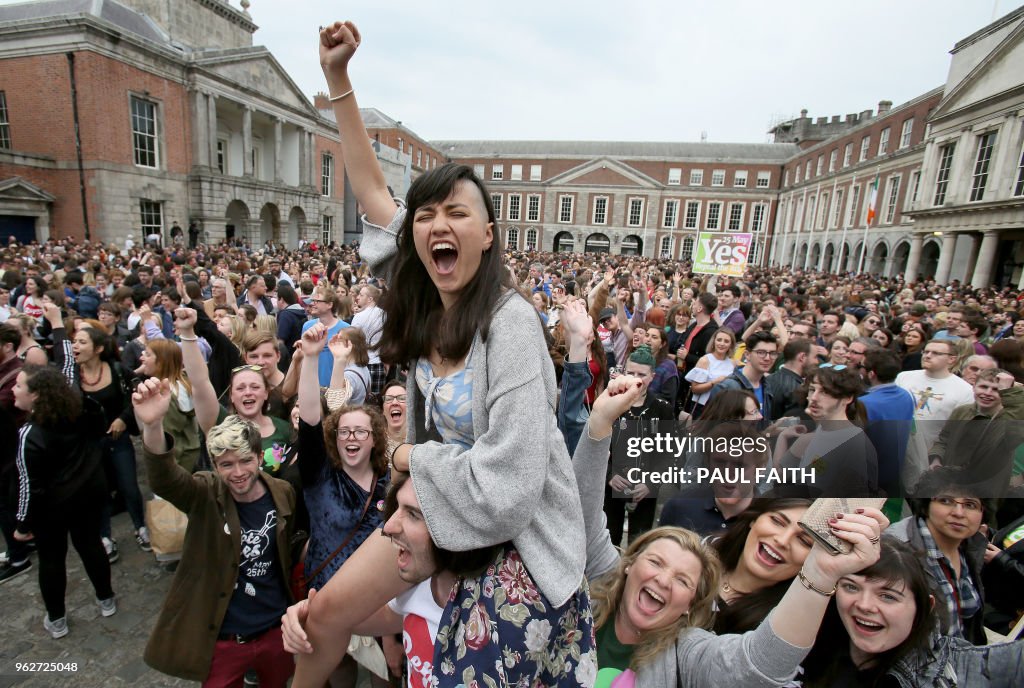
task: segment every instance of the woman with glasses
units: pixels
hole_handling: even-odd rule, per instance
[[[384,418],[387,424],[387,435],[388,455],[390,456],[398,446],[406,440],[407,434],[407,400],[405,380],[393,380],[385,386],[382,397]]]
[[[912,516],[891,525],[886,532],[906,542],[924,554],[925,567],[934,585],[942,593],[936,601],[945,635],[961,637],[977,645],[985,645],[984,616],[985,596],[981,573],[988,541],[980,531],[982,524],[994,520],[994,504],[980,496],[965,480],[960,469],[942,467],[926,472],[914,488],[914,497],[908,500]]]
[[[304,581],[307,589],[320,589],[382,522],[376,503],[385,497],[388,480],[387,463],[387,428],[383,417],[374,407],[343,405],[323,418],[317,368],[319,355],[327,343],[327,327],[317,322],[299,340],[302,356],[302,369],[298,389],[300,455],[298,463],[305,503],[310,516],[310,536],[304,560]],[[333,674],[336,679],[356,682],[357,664],[348,657]]]

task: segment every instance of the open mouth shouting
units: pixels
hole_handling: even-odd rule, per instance
[[[756,555],[757,560],[764,566],[768,568],[773,568],[786,563],[786,559],[777,550],[763,542],[758,544]]]
[[[666,605],[666,598],[654,590],[649,586],[644,586],[639,590],[637,605],[640,610],[646,614],[653,615],[661,611]]]
[[[446,276],[452,274],[455,269],[459,254],[454,244],[448,241],[439,241],[431,246],[431,257],[436,271],[439,276]]]
[[[857,632],[862,635],[869,636],[876,635],[885,629],[884,625],[875,621],[859,616],[852,616],[853,625]]]

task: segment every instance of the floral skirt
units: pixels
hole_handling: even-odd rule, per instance
[[[593,619],[588,586],[585,579],[575,594],[563,606],[556,608],[539,592],[516,550],[508,544],[480,578],[460,579],[454,587],[441,619],[434,648],[434,686],[441,688],[464,686],[471,688],[503,688],[507,686],[538,688],[553,686],[592,686],[596,678],[597,666]]]

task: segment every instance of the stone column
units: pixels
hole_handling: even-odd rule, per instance
[[[283,123],[281,118],[275,118],[274,123],[274,183],[282,183],[282,171],[283,167],[282,154],[282,133]]]
[[[194,131],[193,136],[193,144],[194,166],[209,167],[209,145],[208,118],[206,100],[206,94],[196,89],[192,94],[192,118]]]
[[[308,131],[305,129],[300,129],[299,134],[299,178],[298,183],[300,187],[309,185],[309,172],[310,166],[308,163],[309,158],[308,137]]]
[[[971,245],[967,265],[966,272],[962,280],[963,283],[971,282],[974,273],[977,268],[981,239],[977,234],[969,234]]]
[[[211,93],[207,97],[208,137],[209,165],[212,171],[217,169],[217,145],[218,135],[216,105],[217,96]]]
[[[253,108],[246,105],[243,109],[243,120],[242,124],[243,134],[243,175],[250,178],[254,175],[252,155],[253,148],[252,127],[252,118]]]
[[[308,159],[308,168],[309,182],[315,189],[319,189],[320,185],[318,170],[319,157],[316,150],[316,137],[313,131],[307,131],[309,156]],[[342,166],[336,164],[335,175],[342,173]]]
[[[1018,160],[1016,156],[1020,150],[1020,143],[1016,135],[1020,130],[1020,123],[1017,117],[1018,113],[1014,112],[1007,115],[1003,124],[997,134],[994,153],[985,195],[985,200],[994,200],[1011,197],[1012,191],[1011,185],[1015,180],[1015,176]]]
[[[971,129],[966,126],[957,140],[950,171],[949,185],[947,189],[947,201],[951,201],[955,204],[966,203],[969,196],[974,160],[974,148],[969,145],[973,138]]]
[[[950,232],[946,232],[943,236],[939,260],[935,276],[935,281],[942,286],[949,282],[949,277],[957,241],[957,234]]]
[[[911,234],[911,244],[905,271],[905,278],[908,283],[914,281],[919,267],[924,238],[922,234],[918,233]]]
[[[971,283],[972,287],[977,288],[988,287],[992,279],[994,266],[999,242],[999,233],[995,230],[986,230],[983,235],[978,258]]]

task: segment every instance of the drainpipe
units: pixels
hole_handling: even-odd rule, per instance
[[[66,55],[68,61],[72,103],[78,174],[84,226],[84,237],[86,241],[91,241],[91,236],[87,205],[86,187],[83,162],[79,115],[77,97],[77,91],[75,71],[74,53],[69,51]]]

